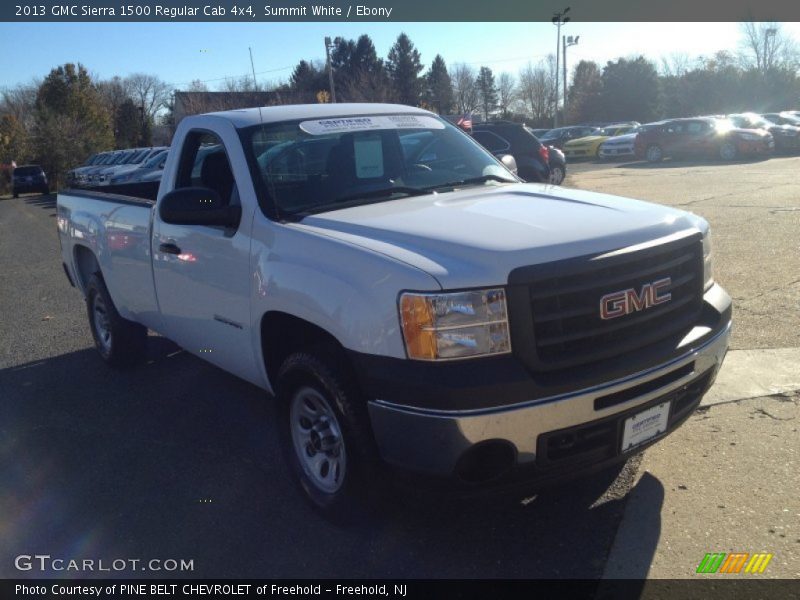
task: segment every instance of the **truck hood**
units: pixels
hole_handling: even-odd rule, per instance
[[[541,184],[488,185],[450,192],[388,201],[313,215],[291,225],[315,234],[328,236],[378,252],[421,269],[435,277],[444,288],[462,288],[506,284],[509,272],[517,267],[605,252],[652,240],[686,230],[696,230],[706,227],[703,220],[687,212],[626,198]]]

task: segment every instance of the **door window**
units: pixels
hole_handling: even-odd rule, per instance
[[[491,132],[487,131],[475,131],[473,134],[474,138],[483,146],[493,153],[501,152],[510,148],[510,144],[506,140]]]
[[[205,187],[215,190],[222,200],[223,205],[238,204],[238,194],[229,160],[221,139],[214,133],[203,131],[195,131],[188,134],[182,151],[176,183],[176,189],[184,187]]]

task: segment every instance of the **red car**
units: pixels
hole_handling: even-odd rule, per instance
[[[765,130],[736,128],[730,121],[711,117],[671,119],[638,134],[635,140],[634,149],[636,157],[651,162],[658,162],[665,158],[695,157],[716,158],[729,161],[744,155],[771,154],[774,148],[774,137]]]

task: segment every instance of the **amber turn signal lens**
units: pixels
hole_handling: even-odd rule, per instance
[[[406,347],[410,358],[428,360],[433,360],[437,358],[433,311],[430,301],[424,296],[406,294],[401,297],[401,320]]]

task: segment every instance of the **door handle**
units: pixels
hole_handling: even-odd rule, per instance
[[[176,244],[172,243],[163,243],[158,246],[161,253],[177,255],[181,254],[181,250]]]

